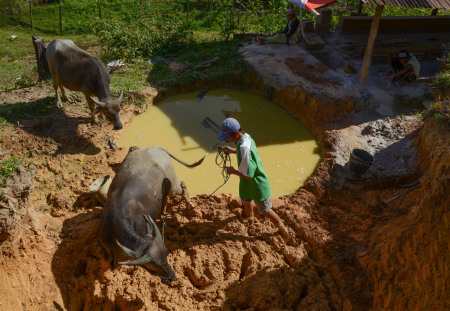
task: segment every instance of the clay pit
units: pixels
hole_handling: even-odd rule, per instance
[[[322,160],[303,188],[289,195],[273,199],[274,207],[294,238],[287,246],[268,220],[244,216],[240,200],[230,195],[214,195],[196,208],[190,208],[204,201],[208,194],[192,197],[189,204],[176,195],[166,205],[165,243],[169,250],[169,261],[178,278],[168,285],[141,267],[111,266],[96,237],[103,206],[87,189],[95,179],[108,174],[113,175],[129,150],[111,147],[108,140],[120,136],[106,121],[91,125],[86,103],[80,100],[60,111],[53,104],[54,94],[50,84],[1,93],[0,102],[23,107],[34,103],[43,109],[39,116],[20,120],[12,127],[2,132],[1,152],[12,151],[2,157],[14,156],[25,158],[24,164],[0,191],[0,309],[9,310],[443,310],[449,307],[448,285],[450,202],[447,192],[449,181],[449,124],[438,121],[432,113],[424,116],[387,116],[355,110],[355,102],[349,98],[333,99],[312,95],[299,86],[286,87],[281,90],[269,86],[258,73],[250,69],[246,76],[222,81],[203,81],[170,89],[149,89],[139,94],[150,104],[175,93],[215,87],[240,87],[266,96],[281,106],[308,127],[317,138],[322,152]],[[347,168],[349,155],[352,148],[362,148],[374,155],[376,161],[360,179],[350,178]],[[126,128],[136,111],[132,103],[122,107],[121,118]],[[286,65],[294,66],[293,57]]]

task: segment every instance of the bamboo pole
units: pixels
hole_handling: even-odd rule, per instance
[[[31,29],[33,29],[33,25],[32,14],[32,0],[29,0],[30,16],[30,21]]]
[[[366,47],[366,48],[361,69],[360,80],[359,82],[361,86],[365,85],[368,73],[371,63],[371,59],[374,45],[378,30],[379,25],[384,7],[384,5],[377,5],[375,14],[372,22],[371,29]]]
[[[62,35],[62,0],[60,0],[59,5],[59,27],[60,35]]]

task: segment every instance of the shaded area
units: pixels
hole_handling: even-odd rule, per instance
[[[240,123],[243,131],[248,131],[259,146],[286,144],[315,139],[302,125],[279,106],[258,95],[245,91],[229,89],[216,89],[214,90],[203,90],[174,96],[158,103],[157,107],[171,119],[171,124],[178,132],[180,137],[191,137],[203,148],[207,150],[217,142],[217,135],[223,120],[228,117],[236,118]],[[210,128],[203,126],[202,121],[207,118],[213,122]],[[205,127],[203,131],[198,130],[199,126]],[[292,130],[303,128],[302,132]],[[270,104],[275,106],[269,109]]]
[[[68,107],[69,111],[67,113],[62,110],[56,108],[54,101],[54,97],[47,97],[28,102],[4,103],[0,106],[0,118],[2,118],[7,122],[14,125],[19,125],[21,129],[33,135],[38,136],[52,140],[55,144],[56,149],[47,151],[54,154],[75,154],[82,153],[88,155],[98,154],[99,148],[94,145],[87,139],[79,135],[77,127],[81,124],[89,124],[91,120],[89,113],[70,113],[70,106]]]
[[[223,310],[245,310],[249,309],[262,310],[342,310],[342,301],[337,290],[335,281],[326,267],[317,264],[307,257],[305,257],[293,267],[271,268],[266,268],[238,282],[233,283],[226,289]],[[251,265],[251,261],[259,259],[247,256],[244,260],[244,264]]]
[[[61,241],[52,259],[52,271],[64,302],[64,306],[56,307],[60,309],[71,310],[141,310],[144,302],[138,299],[128,301],[123,293],[113,293],[111,299],[106,290],[99,286],[109,265],[108,261],[104,259],[106,254],[103,250],[97,239],[98,226],[101,210],[96,209],[89,212],[81,213],[74,217],[66,219],[60,232]]]

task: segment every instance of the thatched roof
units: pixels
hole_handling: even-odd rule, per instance
[[[383,5],[387,4],[395,6],[404,7],[422,8],[445,9],[450,9],[450,0],[363,0],[366,4]]]

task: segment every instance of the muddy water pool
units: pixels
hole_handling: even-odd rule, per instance
[[[193,163],[206,153],[207,155],[203,164],[195,168],[187,168],[175,161],[173,163],[179,179],[185,181],[191,195],[209,194],[223,183],[222,172],[215,162],[217,150],[211,151],[212,147],[218,143],[216,125],[220,127],[222,120],[229,116],[237,119],[240,123],[243,131],[247,132],[253,137],[263,164],[271,183],[274,198],[294,192],[302,186],[320,160],[320,152],[314,137],[302,124],[277,105],[258,95],[244,91],[232,89],[212,89],[181,94],[162,100],[142,114],[134,118],[117,142],[119,146],[127,148],[134,145],[143,148],[154,145],[159,145],[186,162]],[[225,185],[215,193],[231,193],[238,195],[239,178],[233,175]],[[237,168],[236,156],[232,154],[231,159],[232,165]],[[222,140],[220,144],[228,144]]]

